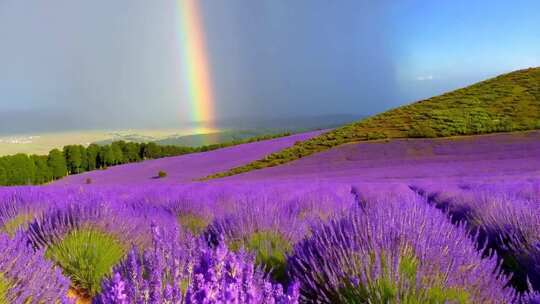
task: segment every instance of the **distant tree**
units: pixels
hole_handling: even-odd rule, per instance
[[[59,179],[66,176],[68,172],[67,168],[66,161],[61,151],[57,149],[52,149],[49,153],[47,161],[48,166],[51,168],[53,177],[55,179]]]
[[[81,158],[81,162],[78,173],[87,171],[88,165],[88,159],[87,150],[84,146],[80,145],[78,147],[80,151]]]
[[[98,151],[96,162],[96,168],[102,169],[105,165],[106,167],[105,158],[105,150],[103,146],[98,147],[99,150]]]
[[[124,161],[127,162],[137,162],[141,160],[141,158],[139,152],[139,148],[140,150],[139,144],[131,142],[124,144],[123,149]]]
[[[34,183],[36,169],[33,160],[25,154],[20,153],[15,155],[6,157],[5,162],[5,166],[7,178],[7,185],[26,185]]]
[[[32,155],[31,158],[33,161],[36,169],[35,172],[33,184],[41,184],[49,182],[53,180],[53,173],[47,162],[48,158],[49,157],[45,156]]]
[[[145,158],[146,149],[147,143],[141,143],[139,146],[139,159],[144,160]]]
[[[145,145],[143,149],[143,158],[146,159],[153,159],[161,157],[161,152],[160,145],[159,147],[156,143],[150,142]]]
[[[7,184],[7,173],[3,163],[3,158],[0,158],[0,186],[6,186]]]
[[[87,157],[87,164],[86,171],[89,171],[94,170],[99,167],[98,164],[98,156],[100,149],[99,145],[93,144],[92,144],[87,147],[86,151]]]
[[[62,151],[55,149],[51,150],[47,156],[43,156],[19,154],[11,156],[0,157],[0,185],[40,184],[64,177],[69,174],[75,174],[100,168],[105,169],[109,166],[140,161],[144,159],[154,159],[162,157],[181,155],[189,153],[212,150],[233,145],[233,144],[258,140],[258,138],[241,141],[217,144],[200,147],[186,147],[170,145],[162,146],[155,143],[138,143],[119,141],[103,146],[92,144],[87,147],[80,145],[66,145]]]
[[[113,150],[110,145],[108,145],[100,147],[100,151],[99,156],[102,168],[107,166],[111,166],[115,164],[116,162],[115,155]]]
[[[73,145],[69,145],[64,147],[63,152],[65,158],[68,171],[69,174],[74,174],[79,173],[82,162],[82,159],[81,152],[78,146]]]
[[[114,165],[124,163],[124,157],[122,149],[122,146],[125,145],[125,142],[113,142],[111,145],[112,152],[114,155]]]

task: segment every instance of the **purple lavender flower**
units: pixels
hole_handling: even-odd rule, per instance
[[[237,252],[241,250],[248,250],[256,255],[256,262],[267,270],[272,272],[273,278],[282,282],[286,282],[286,256],[292,249],[293,244],[306,232],[307,227],[306,223],[297,219],[296,214],[292,213],[276,204],[272,207],[264,208],[259,208],[258,204],[249,204],[250,208],[238,208],[238,212],[215,220],[209,227],[207,233],[207,237],[214,246],[225,242],[231,250]]]
[[[13,187],[0,190],[0,231],[8,233],[12,236],[19,230],[25,230],[34,217],[42,213],[47,208],[53,208],[55,204],[54,201],[56,191],[44,191],[37,187]]]
[[[231,253],[222,242],[217,248],[210,248],[205,243],[195,239],[179,239],[180,232],[163,231],[154,227],[153,246],[140,255],[135,248],[129,254],[126,260],[116,267],[114,277],[104,281],[101,295],[94,300],[95,303],[120,303],[125,300],[129,303],[277,303],[285,304],[297,303],[298,297],[297,286],[293,285],[285,294],[279,284],[274,285],[265,279],[265,274],[254,266],[254,258],[245,252]]]
[[[128,304],[127,297],[125,289],[125,283],[122,279],[119,273],[115,273],[109,283],[109,285],[105,292],[101,295],[105,301],[111,303],[124,304]]]
[[[34,252],[32,248],[28,246],[26,238],[21,233],[17,233],[13,239],[4,234],[0,234],[0,302],[5,303],[74,303],[67,296],[70,285],[70,281],[62,275],[61,270],[48,261],[43,256],[43,251]]]
[[[144,247],[151,244],[151,234],[149,222],[153,217],[142,209],[135,209],[130,206],[112,202],[106,203],[89,201],[85,203],[73,204],[68,204],[54,208],[35,219],[29,226],[27,235],[30,242],[37,249],[44,248],[46,256],[62,267],[65,274],[70,277],[76,291],[82,295],[91,297],[100,292],[102,278],[109,275],[113,267],[122,260],[132,244]],[[168,222],[164,219],[163,224]]]
[[[454,218],[465,221],[470,231],[478,231],[479,235],[478,242],[486,245],[486,250],[495,251],[502,260],[502,269],[506,272],[512,274],[512,283],[519,291],[540,290],[540,230],[540,207],[537,200],[531,192],[523,192],[520,187],[514,188],[509,186],[479,185],[458,189],[453,189],[448,185],[431,185],[430,192],[421,188],[416,189],[418,193],[428,198],[429,202],[448,213]]]
[[[87,201],[89,202],[74,204],[67,204],[54,208],[38,217],[28,226],[28,235],[29,239],[35,248],[39,248],[46,247],[59,241],[68,233],[74,230],[86,229],[91,228],[113,235],[128,245],[132,244],[136,244],[143,247],[151,243],[150,219],[145,214],[125,205],[121,204],[105,203],[101,201]]]
[[[310,225],[337,213],[342,213],[355,204],[354,198],[350,193],[350,187],[336,187],[334,194],[322,185],[293,188],[288,188],[291,184],[283,184],[265,188],[252,187],[248,193],[243,192],[234,196],[235,204],[229,203],[229,212],[215,219],[206,230],[206,237],[214,246],[218,243],[220,237],[224,237],[225,242],[231,250],[237,252],[243,248],[256,256],[256,264],[265,268],[271,275],[274,280],[283,283],[288,281],[286,270],[286,257],[291,251],[294,244],[308,234]]]
[[[302,299],[308,302],[335,303],[380,303],[416,301],[443,303],[449,301],[479,303],[511,303],[516,300],[515,290],[505,287],[509,279],[499,273],[496,256],[483,259],[481,253],[475,249],[474,242],[467,235],[467,231],[463,226],[455,227],[436,209],[428,206],[425,202],[401,200],[382,204],[370,204],[364,211],[358,210],[352,215],[323,224],[316,225],[310,238],[297,245],[289,261],[291,275],[301,283]]]

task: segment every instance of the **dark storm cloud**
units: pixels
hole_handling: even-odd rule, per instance
[[[55,0],[51,1],[23,1],[10,0],[0,2],[0,34],[2,47],[0,51],[0,98],[2,105],[0,112],[9,112],[14,109],[24,118],[47,117],[64,118],[50,121],[43,118],[49,124],[42,127],[58,126],[96,128],[130,125],[134,127],[178,120],[179,87],[175,24],[175,14],[169,3],[162,1],[88,1]]]
[[[254,1],[233,0],[220,2],[204,1],[212,62],[216,73],[215,81],[219,94],[219,112],[228,115],[240,112],[281,116],[286,115],[334,113],[347,113],[364,114],[382,110],[393,98],[394,85],[393,68],[388,42],[388,21],[385,16],[385,3],[372,1],[329,1],[325,0],[295,1],[278,0]],[[214,14],[210,14],[211,8],[215,8]]]
[[[540,36],[537,32],[540,25],[540,4],[534,1],[499,2],[495,6],[490,0],[481,0],[472,5],[466,0],[439,2],[422,0],[384,1],[350,0],[333,1],[329,0],[199,0],[206,37],[218,118],[245,117],[290,117],[326,114],[371,114],[418,98],[432,95],[500,73],[533,65],[540,65]],[[83,1],[61,0],[40,1],[0,0],[0,126],[3,130],[88,128],[180,126],[191,121],[191,105],[186,99],[185,72],[181,54],[177,0],[105,0]]]
[[[73,1],[68,0],[30,1],[5,0],[0,3],[0,36],[2,40],[0,51],[0,87],[1,113],[16,113],[24,118],[18,124],[35,125],[51,128],[102,128],[120,126],[134,127],[168,125],[189,120],[189,104],[182,100],[183,80],[178,35],[178,13],[174,1],[119,0]],[[262,1],[233,0],[229,1],[200,1],[209,52],[219,118],[255,115],[284,116],[372,112],[380,102],[388,100],[392,89],[378,90],[381,86],[391,87],[392,68],[386,54],[384,22],[380,6],[357,1]]]

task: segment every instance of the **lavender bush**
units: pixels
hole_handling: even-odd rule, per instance
[[[333,214],[343,213],[354,205],[354,201],[350,193],[350,186],[344,191],[337,185],[332,193],[325,188],[313,187],[318,191],[314,191],[308,187],[299,188],[305,190],[292,196],[289,190],[287,196],[277,191],[253,189],[251,193],[236,197],[236,204],[230,206],[230,210],[227,214],[215,219],[208,227],[205,238],[209,239],[214,245],[218,244],[220,237],[224,237],[226,243],[231,250],[236,251],[243,249],[255,254],[257,264],[263,267],[270,272],[273,279],[283,283],[287,282],[286,268],[287,256],[297,242],[310,232],[310,225],[327,218]]]
[[[34,220],[29,226],[27,234],[30,242],[37,249],[44,248],[47,257],[63,268],[64,273],[71,278],[72,283],[79,294],[86,296],[95,296],[100,290],[102,278],[110,274],[112,269],[125,255],[132,244],[136,244],[142,247],[151,244],[151,235],[148,222],[142,214],[138,214],[133,208],[119,204],[106,204],[99,201],[76,204],[67,204],[47,212]]]
[[[158,228],[154,226],[154,235],[153,248],[147,249],[141,257],[136,249],[132,249],[125,261],[115,269],[115,273],[112,278],[104,281],[103,286],[103,293],[95,299],[94,303],[277,303],[298,303],[298,290],[297,285],[293,284],[286,293],[279,284],[273,284],[265,279],[265,275],[261,270],[255,267],[253,257],[245,252],[233,253],[229,251],[222,241],[216,249],[209,248],[202,242],[193,239],[179,240],[179,233],[164,233]]]
[[[36,188],[26,187],[15,187],[7,191],[0,191],[0,232],[5,232],[12,236],[19,230],[25,230],[34,217],[42,212],[45,207],[52,207],[50,192],[40,191]]]
[[[468,237],[464,226],[455,227],[436,209],[428,206],[425,202],[401,200],[391,203],[375,204],[344,218],[333,220],[327,224],[319,224],[314,229],[312,237],[298,244],[289,260],[290,272],[301,284],[302,300],[309,302],[332,303],[511,303],[517,300],[515,292],[511,288],[507,288],[508,278],[501,274],[495,256],[482,259],[481,252],[477,251],[472,240]]]
[[[488,249],[496,251],[502,259],[502,267],[507,273],[512,274],[512,284],[522,291],[531,289],[540,290],[540,233],[540,208],[538,198],[530,193],[524,193],[521,187],[511,188],[507,185],[503,189],[490,186],[476,185],[448,191],[448,186],[438,185],[432,186],[430,191],[416,189],[429,199],[431,203],[447,212],[452,216],[466,222],[470,231],[478,231],[480,235],[479,243],[486,244]]]
[[[44,252],[41,250],[36,252],[28,246],[27,241],[22,233],[18,233],[12,238],[5,234],[0,234],[0,303],[73,303],[67,296],[71,281],[63,276],[61,270],[48,261],[43,256]]]

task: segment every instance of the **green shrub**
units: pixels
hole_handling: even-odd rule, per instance
[[[437,137],[437,134],[435,130],[431,127],[425,124],[420,124],[418,125],[414,125],[409,131],[408,136],[412,138],[433,138]]]
[[[375,132],[374,132],[368,132],[366,135],[366,140],[373,140],[384,139],[388,137],[383,133]]]
[[[158,174],[158,178],[163,178],[167,177],[167,173],[164,171],[159,171]]]
[[[6,233],[11,236],[14,236],[16,232],[20,229],[25,229],[32,220],[34,218],[33,214],[29,213],[21,213],[16,216],[8,221],[1,227],[0,228],[0,232],[2,232]]]
[[[59,242],[46,249],[46,257],[52,260],[63,269],[64,274],[70,278],[78,292],[84,295],[94,296],[101,291],[101,281],[103,277],[109,275],[113,266],[117,264],[124,256],[127,250],[125,246],[113,236],[92,228],[87,228],[72,231],[68,234]]]
[[[199,235],[205,230],[209,223],[209,222],[206,218],[199,216],[196,215],[192,213],[184,213],[186,214],[181,214],[178,216],[178,220],[182,228],[183,228],[189,231],[194,235]]]
[[[271,274],[273,279],[279,282],[285,282],[287,278],[286,270],[287,262],[287,255],[292,249],[292,245],[279,232],[269,231],[259,231],[261,232],[256,232],[245,238],[240,240],[236,240],[229,242],[229,248],[234,251],[238,251],[241,247],[255,254],[257,264],[265,266],[268,270],[272,270]]]
[[[417,285],[418,280],[417,275],[419,262],[417,258],[410,254],[406,254],[400,257],[397,269],[392,269],[393,267],[387,257],[382,253],[379,259],[375,259],[375,255],[371,257],[370,263],[379,265],[371,265],[369,269],[380,269],[381,273],[375,278],[369,278],[364,282],[360,282],[356,285],[348,278],[344,278],[343,287],[339,292],[340,302],[349,303],[407,303],[411,304],[436,303],[472,304],[466,291],[455,288],[449,288],[444,285],[439,278],[435,277],[431,279],[423,278],[424,282],[429,284],[429,288],[419,288]],[[355,257],[353,255],[350,260],[354,261]],[[398,271],[398,275],[394,274]]]
[[[10,304],[10,302],[8,300],[8,292],[11,287],[9,282],[0,272],[0,304]]]

